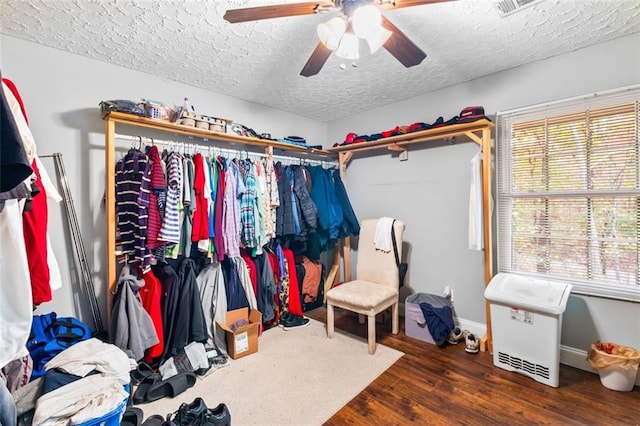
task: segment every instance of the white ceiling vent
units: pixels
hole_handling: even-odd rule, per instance
[[[505,17],[522,10],[537,3],[538,3],[544,0],[491,0],[491,2],[494,7],[499,13],[500,17]]]

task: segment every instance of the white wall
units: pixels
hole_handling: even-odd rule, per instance
[[[454,307],[459,318],[467,322],[485,323],[483,254],[467,250],[467,216],[470,175],[469,161],[478,150],[477,144],[467,142],[426,149],[409,148],[409,161],[401,162],[391,153],[379,153],[366,158],[356,157],[347,170],[347,185],[356,213],[362,218],[386,215],[401,218],[406,222],[405,241],[411,248],[409,260],[409,284],[411,291],[441,294],[446,284],[454,289]],[[465,106],[483,105],[487,115],[492,116],[501,111],[640,83],[640,33],[631,36],[502,72],[329,123],[328,131],[330,143],[342,141],[347,133],[369,134],[418,121],[433,122],[439,115],[446,119],[458,114]],[[583,351],[595,340],[607,340],[640,348],[640,304],[591,297],[571,296],[564,318],[562,344]],[[428,72],[428,59],[424,72]]]
[[[231,119],[261,132],[269,132],[275,137],[294,135],[305,136],[310,144],[322,144],[326,139],[325,125],[310,119],[146,74],[64,52],[7,36],[0,35],[0,68],[3,76],[14,81],[18,88],[26,108],[31,129],[37,142],[39,154],[62,153],[79,221],[90,268],[94,272],[95,286],[99,294],[103,318],[106,322],[105,267],[105,215],[101,205],[104,189],[104,123],[101,119],[98,106],[100,101],[111,99],[129,99],[137,101],[143,98],[155,99],[171,104],[182,104],[182,99],[187,96],[198,112]],[[76,315],[93,327],[92,320],[75,271],[70,268],[73,257],[66,221],[62,216],[62,206],[50,206],[51,212],[50,227],[52,242],[61,264],[65,287],[54,293],[54,301],[40,306],[38,313],[55,311],[63,315]],[[55,179],[54,159],[42,159],[50,174]],[[155,137],[166,140],[172,138],[165,133]],[[126,129],[119,125],[118,132],[125,133]],[[131,145],[126,143],[122,146],[125,150]]]

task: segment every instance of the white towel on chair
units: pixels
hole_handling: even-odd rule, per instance
[[[382,217],[377,221],[376,228],[374,238],[374,244],[375,248],[382,251],[387,252],[391,251],[392,247],[391,231],[393,224],[394,219],[390,217]]]

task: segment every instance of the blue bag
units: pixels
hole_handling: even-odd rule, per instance
[[[56,312],[46,314],[33,316],[31,331],[29,339],[27,343],[27,348],[33,361],[33,368],[31,380],[44,375],[45,372],[44,367],[47,362],[61,352],[79,342],[89,339],[91,336],[91,330],[86,324],[73,317],[62,317],[58,318]]]

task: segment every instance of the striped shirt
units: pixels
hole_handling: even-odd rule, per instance
[[[164,216],[159,235],[160,240],[175,244],[180,243],[180,222],[179,205],[182,192],[182,169],[181,164],[182,160],[180,154],[173,152],[168,156],[167,167],[168,182],[167,189],[167,193]]]
[[[116,185],[116,220],[122,249],[129,262],[139,262],[142,269],[146,272],[150,269],[151,255],[146,244],[150,187],[150,170],[147,166],[148,158],[145,154],[137,150],[130,150],[116,165],[115,181]]]

